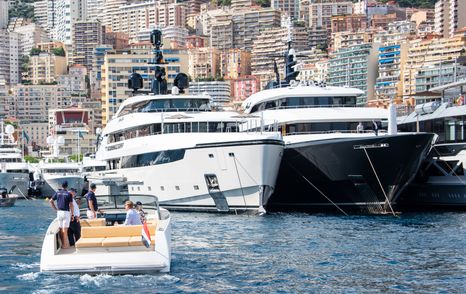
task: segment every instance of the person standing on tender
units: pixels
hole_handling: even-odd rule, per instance
[[[71,218],[74,218],[74,212],[73,202],[71,194],[67,190],[68,184],[67,180],[62,183],[62,189],[59,189],[49,201],[52,208],[57,211],[57,218],[59,223],[60,233],[60,237],[62,244],[62,249],[66,249],[70,247],[68,236],[68,229],[70,225]],[[57,201],[57,205],[55,205],[55,201]]]

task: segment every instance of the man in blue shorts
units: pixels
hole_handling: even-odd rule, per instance
[[[57,211],[57,217],[59,225],[60,231],[60,236],[62,244],[62,249],[66,249],[70,247],[68,236],[68,229],[70,224],[71,218],[74,218],[73,211],[73,203],[71,194],[67,190],[68,184],[67,180],[62,183],[62,189],[59,189],[49,201],[52,208]],[[58,201],[56,206],[54,201]]]

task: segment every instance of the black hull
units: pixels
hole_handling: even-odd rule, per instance
[[[340,212],[382,213],[390,211],[387,205],[386,198],[393,202],[399,196],[400,192],[414,177],[430,149],[434,134],[428,133],[387,136],[377,136],[353,138],[342,138],[326,140],[318,140],[286,145],[277,181],[276,188],[267,205],[267,211]]]
[[[440,184],[418,183],[413,183],[406,188],[399,197],[396,204],[397,210],[404,211],[435,210],[466,211],[466,185],[458,180],[458,183],[454,184]]]

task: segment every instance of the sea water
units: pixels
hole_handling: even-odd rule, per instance
[[[172,270],[169,274],[112,276],[108,275],[62,275],[39,272],[40,255],[43,237],[55,213],[45,200],[18,200],[13,208],[0,208],[0,292],[13,293],[206,293],[395,293],[466,293],[466,213],[429,213],[403,214],[398,217],[388,216],[349,216],[314,214],[270,214],[266,216],[172,212]]]

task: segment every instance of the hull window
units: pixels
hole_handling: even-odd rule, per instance
[[[126,156],[122,158],[122,164],[121,168],[131,168],[147,166],[164,164],[173,162],[181,160],[184,158],[185,150],[183,149],[178,149],[176,150],[170,150],[155,152],[139,154],[138,155]]]

